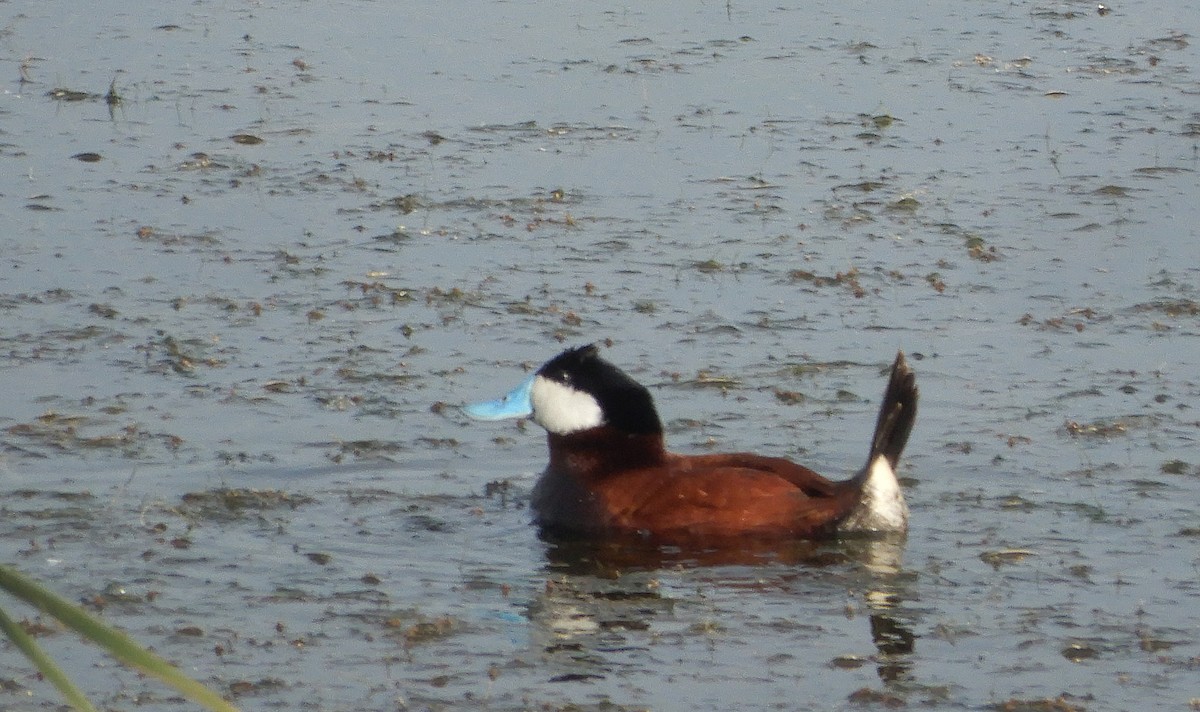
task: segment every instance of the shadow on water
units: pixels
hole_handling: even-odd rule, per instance
[[[605,675],[605,653],[623,649],[628,631],[652,631],[674,615],[681,598],[664,591],[666,578],[680,577],[709,591],[707,598],[735,598],[735,605],[756,606],[763,594],[824,605],[830,598],[811,596],[814,586],[831,590],[850,590],[860,598],[869,623],[861,633],[869,637],[875,653],[868,658],[851,655],[836,656],[829,664],[833,667],[854,668],[873,665],[883,685],[903,688],[913,677],[915,642],[912,614],[903,604],[916,598],[916,572],[905,569],[902,560],[907,539],[903,536],[854,537],[828,541],[743,541],[736,547],[685,548],[636,541],[600,542],[544,536],[547,586],[528,606],[534,641],[551,657],[559,656],[570,670],[555,679],[586,679]],[[884,702],[901,700],[884,692],[862,689],[858,693]],[[688,630],[699,635],[720,622],[693,622]]]

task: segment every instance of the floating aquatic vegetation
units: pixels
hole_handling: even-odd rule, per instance
[[[1095,312],[1087,308],[1073,309],[1064,316],[1050,317],[1039,320],[1030,313],[1024,314],[1015,322],[1023,326],[1034,325],[1040,330],[1049,331],[1071,331],[1080,332],[1084,330],[1088,322],[1099,318]]]
[[[7,433],[53,451],[78,454],[91,450],[108,450],[119,451],[127,457],[142,457],[150,444],[157,442],[171,450],[178,449],[184,442],[182,438],[169,434],[150,432],[138,424],[130,423],[113,430],[113,426],[106,421],[85,415],[65,415],[50,411],[29,422],[11,425],[3,430]]]
[[[969,256],[973,259],[984,262],[992,262],[1001,258],[995,247],[987,245],[982,237],[975,235],[968,235],[965,241]]]
[[[1132,430],[1138,430],[1155,427],[1161,419],[1154,415],[1138,415],[1126,416],[1110,420],[1101,419],[1083,423],[1069,419],[1064,422],[1063,429],[1072,437],[1095,438],[1107,439],[1116,436],[1128,434]]]
[[[1200,466],[1196,466],[1182,460],[1175,459],[1162,463],[1159,469],[1164,474],[1184,475],[1187,474],[1200,474]]]
[[[375,306],[386,304],[396,304],[415,300],[411,289],[391,286],[379,281],[368,282],[351,280],[341,282],[348,290],[357,290]]]
[[[278,509],[295,510],[303,506],[314,504],[317,500],[311,496],[286,492],[282,490],[265,490],[242,488],[218,488],[209,490],[187,493],[180,497],[180,510],[192,518],[206,520],[226,521],[232,519],[239,519],[251,514],[260,515],[265,512]]]
[[[136,237],[140,240],[157,243],[166,246],[190,245],[203,246],[210,246],[218,244],[219,240],[214,232],[183,233],[162,231],[150,226],[141,226],[135,232]]]
[[[171,335],[159,332],[159,336],[135,348],[144,352],[151,371],[158,373],[172,372],[180,375],[193,376],[199,366],[218,368],[225,365],[226,361],[204,354],[215,346],[213,341],[193,338],[179,339]]]
[[[885,209],[893,212],[914,213],[921,207],[921,203],[913,196],[904,196],[887,204]]]
[[[104,304],[94,303],[89,305],[88,310],[91,313],[106,319],[114,319],[119,313],[112,305]]]
[[[1020,563],[1029,557],[1036,555],[1036,552],[1029,549],[1001,549],[982,552],[979,557],[982,561],[990,565],[997,570],[1004,566]]]
[[[337,463],[343,462],[347,456],[362,460],[390,460],[400,453],[405,452],[407,448],[402,444],[392,441],[366,439],[362,440],[350,440],[333,443],[322,443],[321,446],[331,448],[326,457],[331,461]]]
[[[244,680],[239,680],[229,683],[228,687],[229,693],[235,697],[241,697],[261,694],[273,692],[289,687],[282,679],[274,677],[266,677],[256,681]]]
[[[778,401],[786,405],[796,405],[804,403],[807,398],[805,394],[798,391],[786,390],[777,388],[773,390],[773,394]]]
[[[1136,312],[1156,312],[1171,317],[1195,316],[1200,315],[1200,302],[1187,298],[1159,298],[1152,301],[1133,305],[1132,310]]]
[[[856,705],[886,708],[899,708],[908,706],[905,698],[893,692],[863,687],[850,694],[846,700]]]
[[[98,98],[98,95],[86,92],[64,88],[56,88],[47,92],[47,96],[57,101],[70,102],[79,102]]]
[[[816,287],[837,286],[845,286],[855,297],[860,298],[865,296],[867,292],[859,280],[859,271],[855,266],[844,272],[838,272],[832,276],[819,275],[807,270],[796,269],[788,272],[789,279],[794,282],[806,282]]]
[[[694,378],[686,379],[673,373],[671,384],[683,388],[713,388],[721,390],[726,390],[732,388],[740,388],[744,385],[738,378],[701,371]]]

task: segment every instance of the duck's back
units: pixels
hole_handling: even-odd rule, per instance
[[[534,492],[533,505],[539,525],[557,532],[591,534],[648,535],[662,540],[729,539],[744,536],[805,537],[828,532],[855,507],[857,494],[843,483],[835,483],[802,466],[780,458],[769,458],[746,454],[684,456],[671,454],[662,462],[652,467],[627,469],[587,483],[567,474],[547,469]]]

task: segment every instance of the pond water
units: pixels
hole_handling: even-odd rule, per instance
[[[133,2],[5,4],[0,30],[6,82],[0,95],[0,393],[0,545],[4,560],[90,607],[247,709],[988,709],[1183,709],[1200,707],[1200,446],[1200,201],[1200,86],[1195,3],[931,3],[901,11],[859,3],[664,3],[639,5],[461,1],[415,7],[380,2],[266,3]],[[743,450],[794,457],[835,478],[861,465],[888,363],[903,348],[918,374],[922,411],[901,466],[913,517],[906,541],[838,542],[714,555],[562,547],[538,540],[524,505],[546,449],[537,428],[467,422],[454,405],[500,394],[563,347],[592,341],[653,390],[676,451]],[[7,598],[5,608],[42,625],[40,641],[107,708],[190,706]],[[56,709],[61,701],[10,646],[0,651],[0,707]]]

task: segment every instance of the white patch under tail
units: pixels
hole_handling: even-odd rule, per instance
[[[842,532],[903,532],[907,530],[909,511],[895,473],[885,456],[878,454],[869,466],[869,472],[866,480],[863,484],[860,501],[853,511],[838,527]]]

